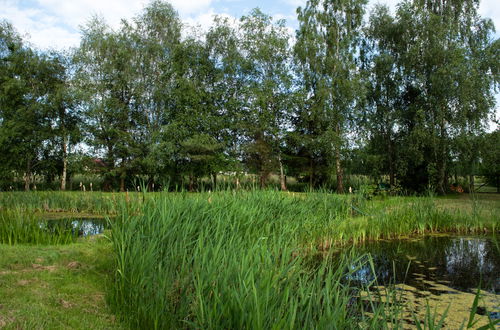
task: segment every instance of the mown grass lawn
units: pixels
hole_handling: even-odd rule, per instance
[[[121,328],[106,303],[105,297],[110,273],[112,269],[112,252],[110,243],[103,236],[89,239],[81,239],[76,243],[68,245],[48,246],[20,245],[10,246],[0,243],[0,328],[11,329],[117,329]]]

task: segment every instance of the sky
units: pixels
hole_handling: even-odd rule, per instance
[[[13,24],[17,31],[34,46],[43,50],[53,49],[60,50],[78,46],[80,38],[80,28],[94,15],[102,16],[112,28],[119,27],[121,19],[130,19],[139,13],[151,0],[0,0],[0,20],[5,19]],[[258,7],[265,13],[271,15],[276,19],[285,19],[291,31],[297,29],[296,8],[305,5],[306,0],[270,0],[266,1],[258,0],[170,0],[170,2],[178,12],[183,22],[187,25],[205,30],[210,26],[214,15],[227,15],[238,18],[249,13],[253,8]],[[500,0],[481,0],[479,12],[481,16],[491,18],[497,28],[496,37],[500,37]],[[386,4],[393,9],[399,0],[369,0],[368,11],[377,3]],[[500,93],[497,93],[496,117],[500,120]],[[491,122],[490,130],[494,130],[497,126]]]
[[[0,0],[0,19],[5,19],[11,22],[17,30],[35,46],[41,49],[62,49],[74,46],[78,46],[80,37],[80,26],[84,25],[92,15],[101,15],[113,27],[118,27],[122,18],[129,19],[139,13],[150,0]],[[170,2],[178,12],[183,22],[191,26],[199,26],[206,29],[211,24],[213,15],[220,14],[228,15],[238,18],[249,13],[252,8],[258,7],[265,13],[279,19],[286,19],[288,25],[292,31],[298,26],[295,13],[297,7],[305,4],[306,0],[276,0],[272,1],[250,0],[170,0]],[[500,30],[500,0],[481,0],[480,14],[493,20],[498,30]],[[393,8],[398,0],[369,0],[369,11],[375,3],[384,3]]]

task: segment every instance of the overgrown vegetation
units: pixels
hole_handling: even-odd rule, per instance
[[[75,242],[78,236],[78,232],[74,228],[70,228],[61,226],[53,226],[46,220],[41,218],[35,214],[18,210],[0,211],[0,243],[11,245],[22,244],[66,244]]]
[[[0,303],[8,307],[0,311],[1,321],[8,326],[52,326],[56,323],[79,328],[76,319],[83,317],[83,325],[98,321],[97,327],[168,328],[296,328],[300,327],[383,328],[405,323],[399,316],[409,311],[401,302],[397,293],[390,288],[381,296],[360,285],[351,275],[371,260],[365,256],[359,258],[355,252],[338,257],[339,249],[349,248],[369,240],[403,238],[436,233],[473,233],[498,232],[499,201],[456,198],[449,199],[428,197],[391,197],[379,196],[368,199],[363,193],[340,195],[323,192],[295,193],[256,189],[252,191],[228,191],[197,193],[128,193],[118,194],[94,192],[69,193],[55,192],[1,193],[0,230],[0,248],[4,253],[0,259],[0,283],[8,283],[2,292],[7,297],[19,294],[10,304]],[[113,213],[112,230],[105,237],[77,239],[67,231],[59,235],[45,231],[41,217],[76,214],[82,211],[91,214]],[[18,312],[23,300],[36,301],[37,307]],[[102,299],[106,287],[108,305],[121,322],[115,323]],[[95,299],[98,307],[94,312],[89,312],[88,298]],[[43,295],[38,293],[35,300],[26,297],[47,287],[51,289]],[[33,316],[44,312],[51,316],[43,320]],[[427,322],[436,317],[432,312]],[[88,295],[81,290],[90,290]]]
[[[359,243],[371,239],[404,237],[439,232],[481,232],[498,230],[498,221],[495,214],[477,216],[435,208],[432,198],[407,200],[407,205],[401,205],[401,201],[394,201],[394,208],[383,213],[368,215],[381,209],[377,205],[347,197],[322,193],[297,195],[261,191],[257,192],[205,194],[166,194],[147,200],[138,213],[130,212],[127,204],[123,202],[120,214],[113,226],[112,240],[115,252],[116,274],[110,300],[112,308],[134,328],[176,328],[180,327],[221,328],[295,328],[336,327],[340,328],[385,327],[389,321],[397,323],[397,312],[382,304],[375,313],[376,317],[368,317],[355,297],[355,290],[346,279],[346,272],[355,271],[346,266],[355,264],[349,258],[340,262],[331,257],[335,247],[349,243]],[[363,209],[367,215],[359,215],[355,209]]]

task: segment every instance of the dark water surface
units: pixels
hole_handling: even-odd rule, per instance
[[[361,249],[361,252],[371,254],[375,275],[370,264],[363,265],[359,270],[355,272],[352,279],[363,284],[368,284],[376,278],[378,285],[398,284],[402,283],[410,285],[420,290],[432,291],[433,284],[438,283],[454,289],[466,292],[474,291],[480,286],[484,290],[494,294],[500,294],[500,241],[493,236],[477,236],[473,237],[453,236],[433,236],[415,240],[384,241],[365,244]]]
[[[489,324],[490,320],[498,320],[500,316],[500,243],[497,236],[433,236],[412,240],[381,241],[368,243],[356,249],[356,253],[369,255],[360,259],[359,264],[351,264],[353,272],[348,278],[360,287],[371,286],[370,290],[383,297],[384,288],[391,287],[395,288],[400,300],[406,306],[401,318],[409,328],[415,327],[414,315],[421,320],[425,319],[428,308],[437,313],[437,318],[447,314],[444,328],[459,329],[469,320],[478,288],[481,288],[481,294],[474,318],[478,320],[477,327]]]
[[[104,232],[104,230],[110,228],[106,220],[102,218],[70,218],[68,219],[55,219],[47,220],[42,223],[42,226],[48,230],[55,233],[55,232],[70,231],[76,236],[88,236],[100,234]]]

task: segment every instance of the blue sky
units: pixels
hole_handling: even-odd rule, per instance
[[[27,37],[36,46],[43,49],[52,48],[60,49],[78,45],[79,39],[79,26],[83,24],[94,14],[102,15],[111,26],[118,26],[121,18],[130,18],[138,13],[150,0],[0,0],[0,18],[6,19],[13,23],[17,30]],[[278,18],[285,18],[292,31],[296,26],[295,11],[298,6],[305,4],[305,0],[277,0],[273,1],[249,0],[170,0],[173,5],[178,11],[183,21],[190,25],[198,25],[204,28],[209,26],[214,14],[225,14],[238,18],[248,13],[252,8],[259,7],[264,12]],[[500,31],[500,0],[482,0],[480,10],[481,16],[491,17]],[[385,3],[392,7],[396,4],[398,0],[369,0],[369,9],[376,3]]]

